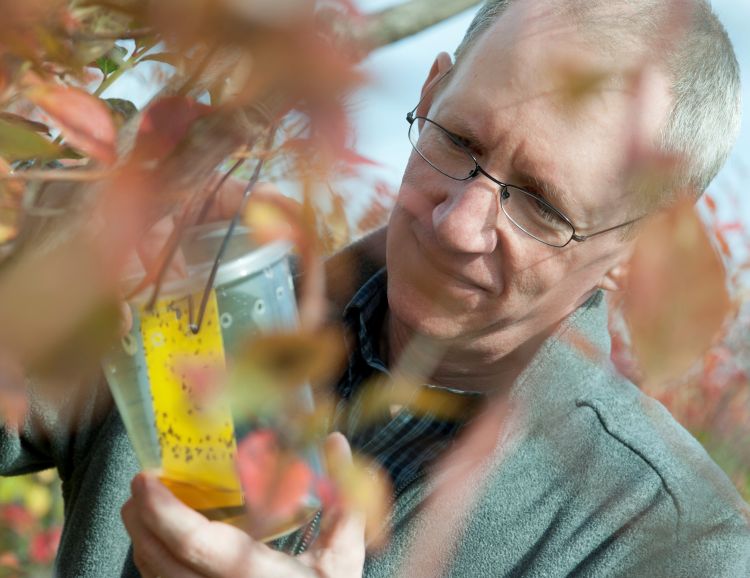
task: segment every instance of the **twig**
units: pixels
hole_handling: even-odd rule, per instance
[[[262,153],[257,163],[254,171],[245,189],[238,209],[228,228],[217,256],[213,265],[205,288],[201,300],[197,322],[191,323],[190,328],[193,333],[197,334],[200,329],[210,294],[210,288],[213,287],[214,281],[225,252],[231,239],[234,229],[238,223],[245,203],[256,185],[260,177],[261,170],[267,159],[267,155]],[[277,131],[278,125],[273,125],[269,129],[266,141],[264,145],[264,153],[266,153],[271,147]]]
[[[114,32],[92,33],[90,32],[77,34],[73,36],[73,41],[86,41],[109,40],[124,40],[145,38],[157,34],[153,28],[143,28],[126,30],[119,32]]]
[[[202,222],[226,180],[244,163],[246,159],[239,159],[222,177],[207,197],[196,220],[191,218],[190,205],[186,208],[172,232],[158,258],[157,271],[155,277],[148,272],[143,280],[136,288],[131,291],[131,296],[137,294],[150,284],[154,278],[154,292],[147,307],[152,307],[161,289],[166,273],[176,254],[183,231],[191,222],[196,223]]]
[[[81,182],[90,182],[106,178],[114,173],[110,170],[71,170],[39,170],[17,171],[7,174],[0,174],[0,182],[8,180],[35,181],[58,181]]]

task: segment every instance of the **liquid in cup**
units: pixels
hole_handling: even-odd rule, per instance
[[[254,250],[249,244],[246,230],[238,229],[217,275],[199,331],[195,335],[190,327],[191,314],[197,310],[209,269],[222,238],[224,230],[209,226],[193,230],[183,245],[192,279],[166,285],[152,310],[145,310],[145,299],[131,301],[134,322],[131,331],[106,357],[103,364],[109,384],[142,468],[157,471],[161,479],[180,500],[210,518],[253,527],[246,523],[242,491],[235,464],[235,424],[229,404],[220,394],[202,389],[211,385],[214,376],[224,374],[248,338],[258,332],[293,328],[296,324],[296,309],[291,275],[287,259],[288,246],[280,242]],[[304,524],[319,508],[319,501],[312,488],[294,516],[262,529],[264,535],[255,538],[268,540],[284,535]],[[319,473],[321,468],[316,449],[304,448],[301,453],[314,472]],[[312,409],[312,397],[308,386],[300,386],[296,403]],[[238,429],[252,430],[255,424],[237,423]]]

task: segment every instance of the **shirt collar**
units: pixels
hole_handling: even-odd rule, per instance
[[[388,373],[387,365],[382,357],[380,349],[381,336],[388,304],[387,295],[387,275],[384,267],[366,282],[357,292],[344,310],[344,323],[351,333],[356,336],[359,342],[358,352],[367,365],[380,372]]]

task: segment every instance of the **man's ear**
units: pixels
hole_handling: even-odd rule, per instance
[[[628,271],[628,266],[625,262],[614,266],[606,273],[598,285],[598,288],[606,291],[610,291],[614,292],[622,289],[625,287]]]
[[[630,262],[636,247],[635,239],[631,239],[622,243],[618,250],[616,259],[597,285],[597,288],[607,291],[619,291],[625,288],[629,271]]]
[[[450,54],[446,52],[441,52],[436,56],[428,75],[423,85],[421,93],[421,101],[416,113],[419,116],[425,116],[429,110],[431,106],[434,93],[432,89],[437,82],[453,67],[453,60]]]

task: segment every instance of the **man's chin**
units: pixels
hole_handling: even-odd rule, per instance
[[[389,307],[391,315],[401,324],[413,332],[433,339],[451,341],[461,336],[467,324],[466,313],[459,307],[451,306],[450,300],[439,300],[433,295],[427,296],[411,288],[405,288],[400,291],[395,288],[392,294],[389,286]]]

